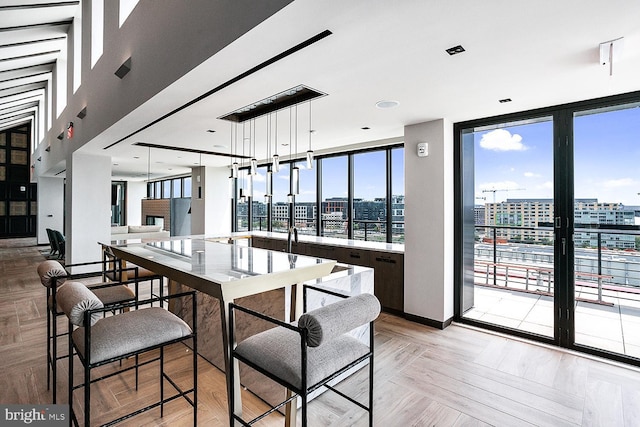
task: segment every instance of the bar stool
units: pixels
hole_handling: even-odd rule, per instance
[[[164,414],[164,404],[182,396],[193,408],[193,425],[197,426],[197,381],[196,296],[195,291],[186,292],[172,295],[164,298],[169,299],[187,297],[191,299],[193,315],[193,329],[177,316],[160,307],[151,307],[139,308],[135,301],[114,306],[121,309],[127,308],[131,311],[122,311],[118,314],[103,317],[105,313],[111,312],[112,308],[105,307],[93,292],[82,283],[68,281],[58,289],[58,301],[62,310],[69,319],[69,361],[68,398],[71,418],[77,427],[78,421],[73,408],[73,391],[82,388],[84,392],[84,426],[91,426],[91,412],[90,397],[92,384],[135,368],[137,390],[139,367],[157,361],[160,365],[160,400],[156,402],[110,421],[106,425],[114,424],[159,406],[161,418]],[[168,345],[186,341],[191,339],[193,359],[193,387],[186,390],[181,389],[177,384],[164,370],[164,348]],[[91,369],[128,358],[136,355],[134,365],[104,375],[98,378],[91,378]],[[82,383],[75,386],[73,376],[75,355],[80,362],[84,373]],[[138,355],[159,348],[159,355],[139,364]],[[164,384],[165,378],[178,392],[169,397],[165,397]],[[151,300],[143,300],[141,304],[151,303]]]
[[[57,301],[57,290],[68,279],[83,279],[102,276],[104,270],[102,261],[68,265],[67,268],[79,267],[86,268],[96,265],[100,265],[100,271],[71,274],[57,261],[49,260],[38,264],[37,271],[41,281],[48,291],[46,300],[47,310],[47,390],[53,383],[52,394],[52,401],[55,405],[57,398],[57,361],[65,358],[69,355],[58,356],[57,339],[68,334],[58,332],[57,323],[57,317],[64,314],[59,308]],[[133,268],[131,272],[134,278],[127,281],[102,282],[91,286],[94,292],[105,306],[110,306],[114,304],[136,300],[138,293],[137,271]],[[134,284],[134,290],[130,289],[129,284]]]
[[[164,276],[129,262],[127,262],[127,270],[137,267],[138,277],[141,282],[149,281],[150,283],[151,297],[160,297],[160,305],[163,306],[164,286]],[[122,272],[119,271],[122,265],[122,260],[119,260],[112,251],[110,247],[104,247],[103,252],[103,259],[106,271],[112,271],[112,274],[122,279]],[[158,280],[159,286],[159,290],[157,294],[153,292],[154,280]],[[105,271],[105,276],[107,279],[116,280],[114,277],[110,277]],[[111,270],[107,270],[107,266],[112,266]]]
[[[234,311],[239,311],[275,324],[275,327],[247,338],[233,347],[231,352],[230,377],[234,378],[234,359],[241,361],[267,377],[279,383],[292,392],[287,399],[250,421],[244,421],[241,416],[241,408],[235,408],[234,395],[237,384],[233,383],[229,398],[231,400],[230,425],[234,425],[236,421],[248,427],[289,403],[296,404],[297,395],[301,397],[302,427],[307,426],[307,407],[309,394],[323,386],[367,411],[369,416],[369,425],[373,427],[373,393],[374,321],[380,313],[380,303],[373,294],[365,294],[349,297],[316,287],[304,286],[305,308],[306,312],[306,290],[311,289],[344,298],[344,299],[304,314],[299,319],[297,325],[283,322],[240,306],[230,303],[229,330],[229,341],[234,344]],[[369,402],[366,406],[339,391],[328,383],[343,373],[369,359]],[[369,323],[369,346],[348,334],[350,331]]]

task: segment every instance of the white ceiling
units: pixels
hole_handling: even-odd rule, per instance
[[[301,83],[329,95],[312,102],[313,149],[317,152],[381,141],[388,143],[402,140],[404,126],[443,117],[455,122],[640,90],[640,2],[624,0],[551,0],[525,1],[503,0],[412,1],[334,0],[296,0],[101,134],[82,149],[112,155],[114,178],[146,178],[148,150],[131,145],[140,142],[229,153],[231,124],[216,118]],[[54,50],[61,40],[11,46],[29,40],[58,37],[69,25],[10,31],[6,27],[71,20],[75,2],[60,2],[69,6],[12,10],[0,5],[0,128],[15,114],[29,110],[29,103],[9,104],[17,92],[44,87],[43,78],[26,76],[51,69],[51,65],[17,69],[31,64],[51,62],[51,54],[21,59],[8,58]],[[233,84],[207,98],[130,137],[106,151],[102,149],[260,63],[327,29],[332,35]],[[213,166],[229,164],[228,158],[206,155],[154,149],[150,151],[153,176],[185,174],[190,166],[201,163]],[[599,43],[624,36],[624,52],[614,59],[614,75],[609,77],[609,68],[599,63]],[[307,102],[298,107],[298,152],[306,152],[308,143],[309,115]],[[257,158],[266,158],[266,119],[256,119]],[[279,143],[289,143],[289,109],[278,113]],[[397,100],[400,105],[383,111],[374,105],[379,100]],[[444,49],[461,44],[467,51],[450,57]],[[288,154],[289,146],[279,146],[279,154]],[[12,5],[32,3],[25,0],[11,1]],[[512,98],[511,103],[498,103],[502,98]]]

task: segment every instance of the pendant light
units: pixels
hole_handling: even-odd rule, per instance
[[[250,147],[250,152],[251,154],[251,149],[252,139],[253,141],[253,155],[250,161],[250,175],[254,176],[257,175],[257,164],[255,144],[255,120],[254,118],[250,124],[249,132],[250,131],[249,141]],[[253,125],[253,130],[252,128]]]
[[[237,167],[236,169],[235,178],[234,176],[234,169],[233,162],[234,158],[233,133],[233,129],[234,125],[231,121],[230,136],[230,155],[231,153],[230,160],[231,163],[230,168],[230,174],[229,178],[228,191],[231,199],[234,200],[235,198],[235,194],[234,190],[235,184],[235,179],[237,176]]]
[[[314,155],[314,154],[312,150],[312,144],[311,142],[313,130],[312,127],[312,122],[311,105],[311,101],[309,101],[309,147],[307,152],[306,153],[306,157],[307,169],[313,169]]]
[[[239,177],[239,199],[240,203],[246,203],[246,195],[244,189],[244,174],[245,172],[243,166],[244,166],[245,150],[244,135],[245,137],[245,127],[243,122],[242,129],[242,155],[240,164]],[[238,133],[236,130],[236,142],[238,138]]]
[[[292,147],[293,143],[292,138],[292,109],[293,108],[289,107],[289,142],[289,149],[290,153],[289,156],[290,161],[292,158]],[[290,183],[290,191],[288,195],[287,196],[287,200],[289,204],[290,204],[294,203],[293,186],[293,179]],[[291,211],[290,213],[289,212],[291,218]]]
[[[300,191],[300,171],[298,166],[294,160],[294,165],[292,169],[292,194],[298,195]],[[297,142],[298,138],[298,130],[297,126],[298,120],[298,109],[296,103],[295,110],[295,152],[297,157],[298,151],[298,146]],[[290,146],[292,142],[290,138]]]
[[[265,185],[266,183],[265,194],[265,203],[269,203],[270,199],[269,199],[272,194],[272,179],[273,173],[271,169],[269,169],[266,174],[266,180]],[[266,142],[267,150],[266,156],[267,160],[270,156],[271,136],[271,114],[269,113],[267,120],[267,144]]]
[[[277,153],[278,147],[278,113],[276,110],[275,115],[275,132],[274,153],[272,159],[272,171],[278,173],[280,169],[278,151]]]
[[[243,169],[246,181],[245,195],[250,201],[253,195],[252,193],[253,189],[253,176],[251,173],[251,168],[247,169]],[[245,152],[244,149],[245,145],[248,141],[249,154],[251,154],[251,123],[249,123],[249,138],[246,138],[244,122],[243,124],[243,157]],[[243,164],[244,167],[244,161]],[[250,164],[251,167],[251,161]]]
[[[238,178],[238,172],[239,166],[236,157],[233,157],[232,170],[232,178]],[[235,138],[235,152],[236,156],[238,154],[237,145],[238,132],[237,127],[237,122],[235,126],[236,127]],[[233,129],[234,125],[232,124],[231,133],[232,141],[232,145],[233,143]]]

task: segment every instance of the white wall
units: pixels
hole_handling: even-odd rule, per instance
[[[205,210],[206,214],[205,221],[205,234],[212,235],[229,233],[231,230],[231,201],[229,191],[229,170],[225,167],[220,168],[206,168],[205,183],[205,204],[206,202]]]
[[[66,233],[66,260],[67,264],[102,260],[101,249],[98,242],[110,242],[111,190],[111,158],[107,156],[98,156],[75,152],[67,158],[66,205],[65,227]]]
[[[147,193],[147,183],[139,181],[127,181],[127,194],[126,225],[141,225],[142,217],[142,199],[146,197]]]
[[[197,235],[199,234],[212,235],[225,234],[231,232],[231,209],[228,180],[229,182],[229,170],[224,167],[220,168],[206,167],[193,167],[192,172],[191,222],[191,234]],[[202,199],[198,199],[198,187],[202,186]],[[200,181],[197,180],[200,175]]]
[[[38,188],[37,213],[37,244],[45,244],[49,243],[46,228],[57,230],[64,234],[63,230],[64,226],[64,180],[61,178],[39,177],[37,182]]]
[[[453,316],[453,246],[454,228],[453,205],[453,126],[447,119],[442,119],[405,127],[405,280],[404,307],[406,313],[439,323],[448,322]],[[420,158],[416,155],[418,142],[428,142],[429,156]]]

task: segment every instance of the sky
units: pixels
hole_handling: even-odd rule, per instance
[[[600,202],[619,202],[625,205],[640,205],[640,115],[640,107],[577,116],[574,120],[574,152],[575,198],[596,198]],[[550,118],[541,122],[504,127],[497,129],[474,132],[475,156],[475,195],[477,204],[494,201],[499,202],[511,198],[553,198],[553,123]]]

